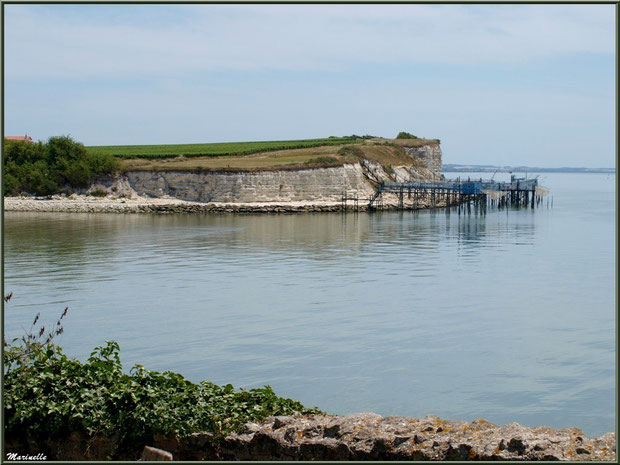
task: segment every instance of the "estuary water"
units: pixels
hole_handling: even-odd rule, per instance
[[[540,174],[554,201],[533,210],[488,210],[485,216],[448,214],[444,211],[232,216],[197,215],[5,213],[5,293],[13,291],[13,298],[5,307],[5,329],[9,338],[23,334],[39,311],[45,323],[54,323],[66,305],[70,307],[59,342],[69,355],[83,359],[106,340],[117,340],[126,370],[137,362],[152,370],[173,370],[196,382],[204,380],[247,388],[271,385],[277,393],[331,413],[371,412],[417,417],[432,413],[446,419],[471,421],[480,417],[501,425],[515,421],[527,426],[580,427],[591,437],[615,430],[615,174]]]

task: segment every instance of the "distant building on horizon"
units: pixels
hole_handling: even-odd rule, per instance
[[[33,143],[33,139],[29,136],[27,134],[24,136],[5,136],[4,139],[7,140],[23,141]]]

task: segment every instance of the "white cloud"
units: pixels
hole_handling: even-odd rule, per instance
[[[166,6],[165,11],[172,14],[168,22],[159,15],[155,21],[146,14],[162,7],[147,5],[125,10],[115,5],[70,7],[63,5],[5,5],[5,76],[7,80],[53,78],[139,78],[175,76],[208,70],[342,70],[353,64],[420,63],[463,63],[526,62],[542,58],[575,53],[593,53],[614,54],[614,5],[501,5],[478,7],[459,5],[214,5]]]

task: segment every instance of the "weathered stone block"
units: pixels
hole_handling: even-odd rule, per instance
[[[173,457],[171,453],[164,450],[148,446],[145,446],[141,456],[141,460],[148,461],[172,461]]]

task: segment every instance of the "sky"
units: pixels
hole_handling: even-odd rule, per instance
[[[615,5],[137,5],[5,5],[4,30],[4,135],[29,135],[40,141],[55,135],[69,135],[87,145],[155,144],[297,139],[360,134],[391,137],[404,130],[421,137],[441,139],[444,163],[541,166],[615,167]]]

